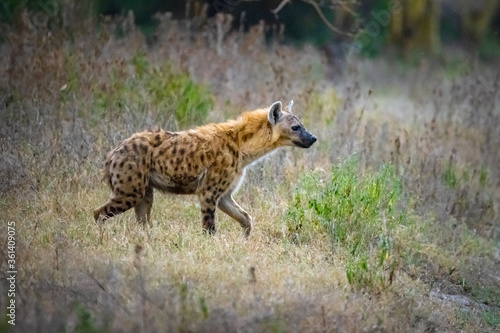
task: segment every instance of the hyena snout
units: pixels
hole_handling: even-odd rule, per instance
[[[298,146],[298,147],[307,148],[311,147],[317,140],[317,137],[312,134],[306,130],[302,130],[298,137],[298,140],[293,140],[294,144]]]

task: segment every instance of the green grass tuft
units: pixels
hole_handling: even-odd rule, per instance
[[[393,234],[398,225],[406,223],[406,215],[397,206],[401,193],[401,183],[392,165],[384,164],[378,172],[359,173],[357,154],[332,169],[324,180],[317,172],[307,173],[301,177],[294,199],[287,213],[287,220],[289,231],[294,232],[301,241],[307,241],[314,232],[326,232],[330,236],[334,251],[346,254],[347,263],[345,269],[347,278],[350,284],[360,287],[385,287],[391,280],[397,263],[391,254],[393,247]]]
[[[453,188],[457,185],[458,181],[455,170],[451,164],[449,164],[445,170],[443,174],[443,180],[446,185],[452,188]]]
[[[489,310],[483,313],[483,318],[486,323],[490,326],[494,328],[496,328],[500,327],[500,311],[496,310]]]
[[[100,333],[105,331],[97,328],[90,312],[80,303],[76,305],[76,310],[75,308],[78,318],[78,322],[75,328],[75,332],[80,333]]]

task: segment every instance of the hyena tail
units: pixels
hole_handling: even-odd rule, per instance
[[[101,180],[102,181],[107,183],[110,188],[112,188],[112,181],[110,171],[110,167],[113,156],[116,150],[117,149],[114,149],[108,154],[106,160],[105,165],[103,169],[103,176]]]
[[[110,171],[110,167],[113,155],[115,151],[116,150],[114,150],[109,153],[108,153],[103,171],[103,175],[101,179],[102,182],[106,182],[111,189],[113,188],[112,185],[112,179]],[[96,222],[97,222],[101,214],[104,215],[104,219],[106,219],[110,217],[106,211],[102,212],[105,208],[106,205],[103,206],[98,208],[94,210],[94,218]]]

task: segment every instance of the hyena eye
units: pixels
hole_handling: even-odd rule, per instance
[[[298,125],[294,125],[294,127],[293,125],[291,129],[294,131],[298,131],[300,128],[300,126]]]

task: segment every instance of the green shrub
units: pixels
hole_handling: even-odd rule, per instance
[[[401,183],[392,165],[383,165],[378,172],[358,173],[358,156],[354,155],[339,165],[334,167],[324,180],[317,171],[302,176],[293,201],[290,205],[287,214],[288,229],[301,241],[307,241],[317,232],[325,232],[330,236],[334,251],[346,255],[346,275],[349,283],[361,287],[385,287],[391,282],[397,263],[396,256],[390,255],[394,247],[393,234],[398,225],[406,222],[406,215],[397,206],[401,193]]]
[[[79,302],[76,306],[76,311],[78,318],[78,323],[75,328],[75,332],[80,333],[98,333],[102,331],[95,327],[96,326],[92,317],[92,316],[88,310],[80,303]]]
[[[174,124],[175,129],[181,129],[187,126],[203,124],[214,103],[214,98],[210,90],[204,85],[195,83],[188,74],[175,72],[170,64],[158,67],[154,67],[150,65],[144,54],[140,53],[135,55],[125,67],[118,63],[112,70],[108,82],[104,85],[94,86],[94,105],[92,109],[94,118],[101,118],[108,114],[130,112],[139,117],[150,115],[158,125],[163,125],[168,122]],[[132,75],[127,71],[132,70]]]

